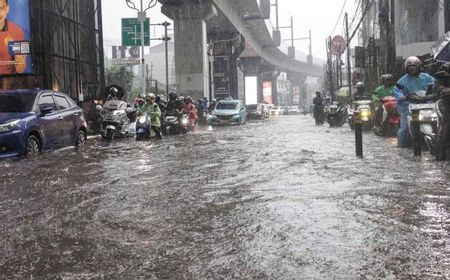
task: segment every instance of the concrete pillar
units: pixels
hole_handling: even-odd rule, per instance
[[[197,4],[184,2],[179,5],[163,5],[162,12],[174,21],[175,66],[176,82],[179,89],[179,94],[187,95],[191,96],[194,100],[205,97],[209,97],[209,76],[210,78],[207,39],[207,30],[206,21],[215,16],[217,12],[213,6],[207,1],[201,1]]]

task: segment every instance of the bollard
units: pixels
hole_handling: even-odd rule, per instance
[[[363,158],[363,147],[362,128],[363,123],[362,121],[361,112],[357,111],[354,114],[354,122],[355,132],[356,152],[356,156],[362,158]]]
[[[422,154],[422,140],[420,128],[420,119],[419,121],[420,110],[412,110],[411,113],[411,128],[413,141],[414,155],[415,156],[421,156]]]

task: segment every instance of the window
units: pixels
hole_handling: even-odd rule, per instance
[[[57,95],[54,96],[57,104],[59,108],[59,110],[65,110],[70,108],[70,105],[68,101],[67,101],[65,97]]]
[[[41,97],[39,101],[39,108],[41,108],[52,107],[54,111],[55,109],[56,111],[56,106],[53,99],[52,95],[45,95]]]

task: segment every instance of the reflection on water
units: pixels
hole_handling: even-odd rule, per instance
[[[450,277],[450,194],[448,164],[435,162],[429,157],[415,159],[410,151],[395,148],[395,141],[364,134],[365,159],[354,158],[354,136],[347,127],[335,129],[314,126],[310,117],[281,117],[267,122],[254,122],[240,127],[206,128],[193,134],[172,137],[157,143],[136,142],[129,138],[110,143],[94,138],[84,152],[69,150],[44,155],[36,160],[10,160],[0,162],[0,235],[0,279],[310,279],[444,279]]]

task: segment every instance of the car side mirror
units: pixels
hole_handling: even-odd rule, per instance
[[[45,116],[52,113],[54,110],[54,108],[50,106],[48,107],[44,107],[40,108],[40,110],[41,116]]]

